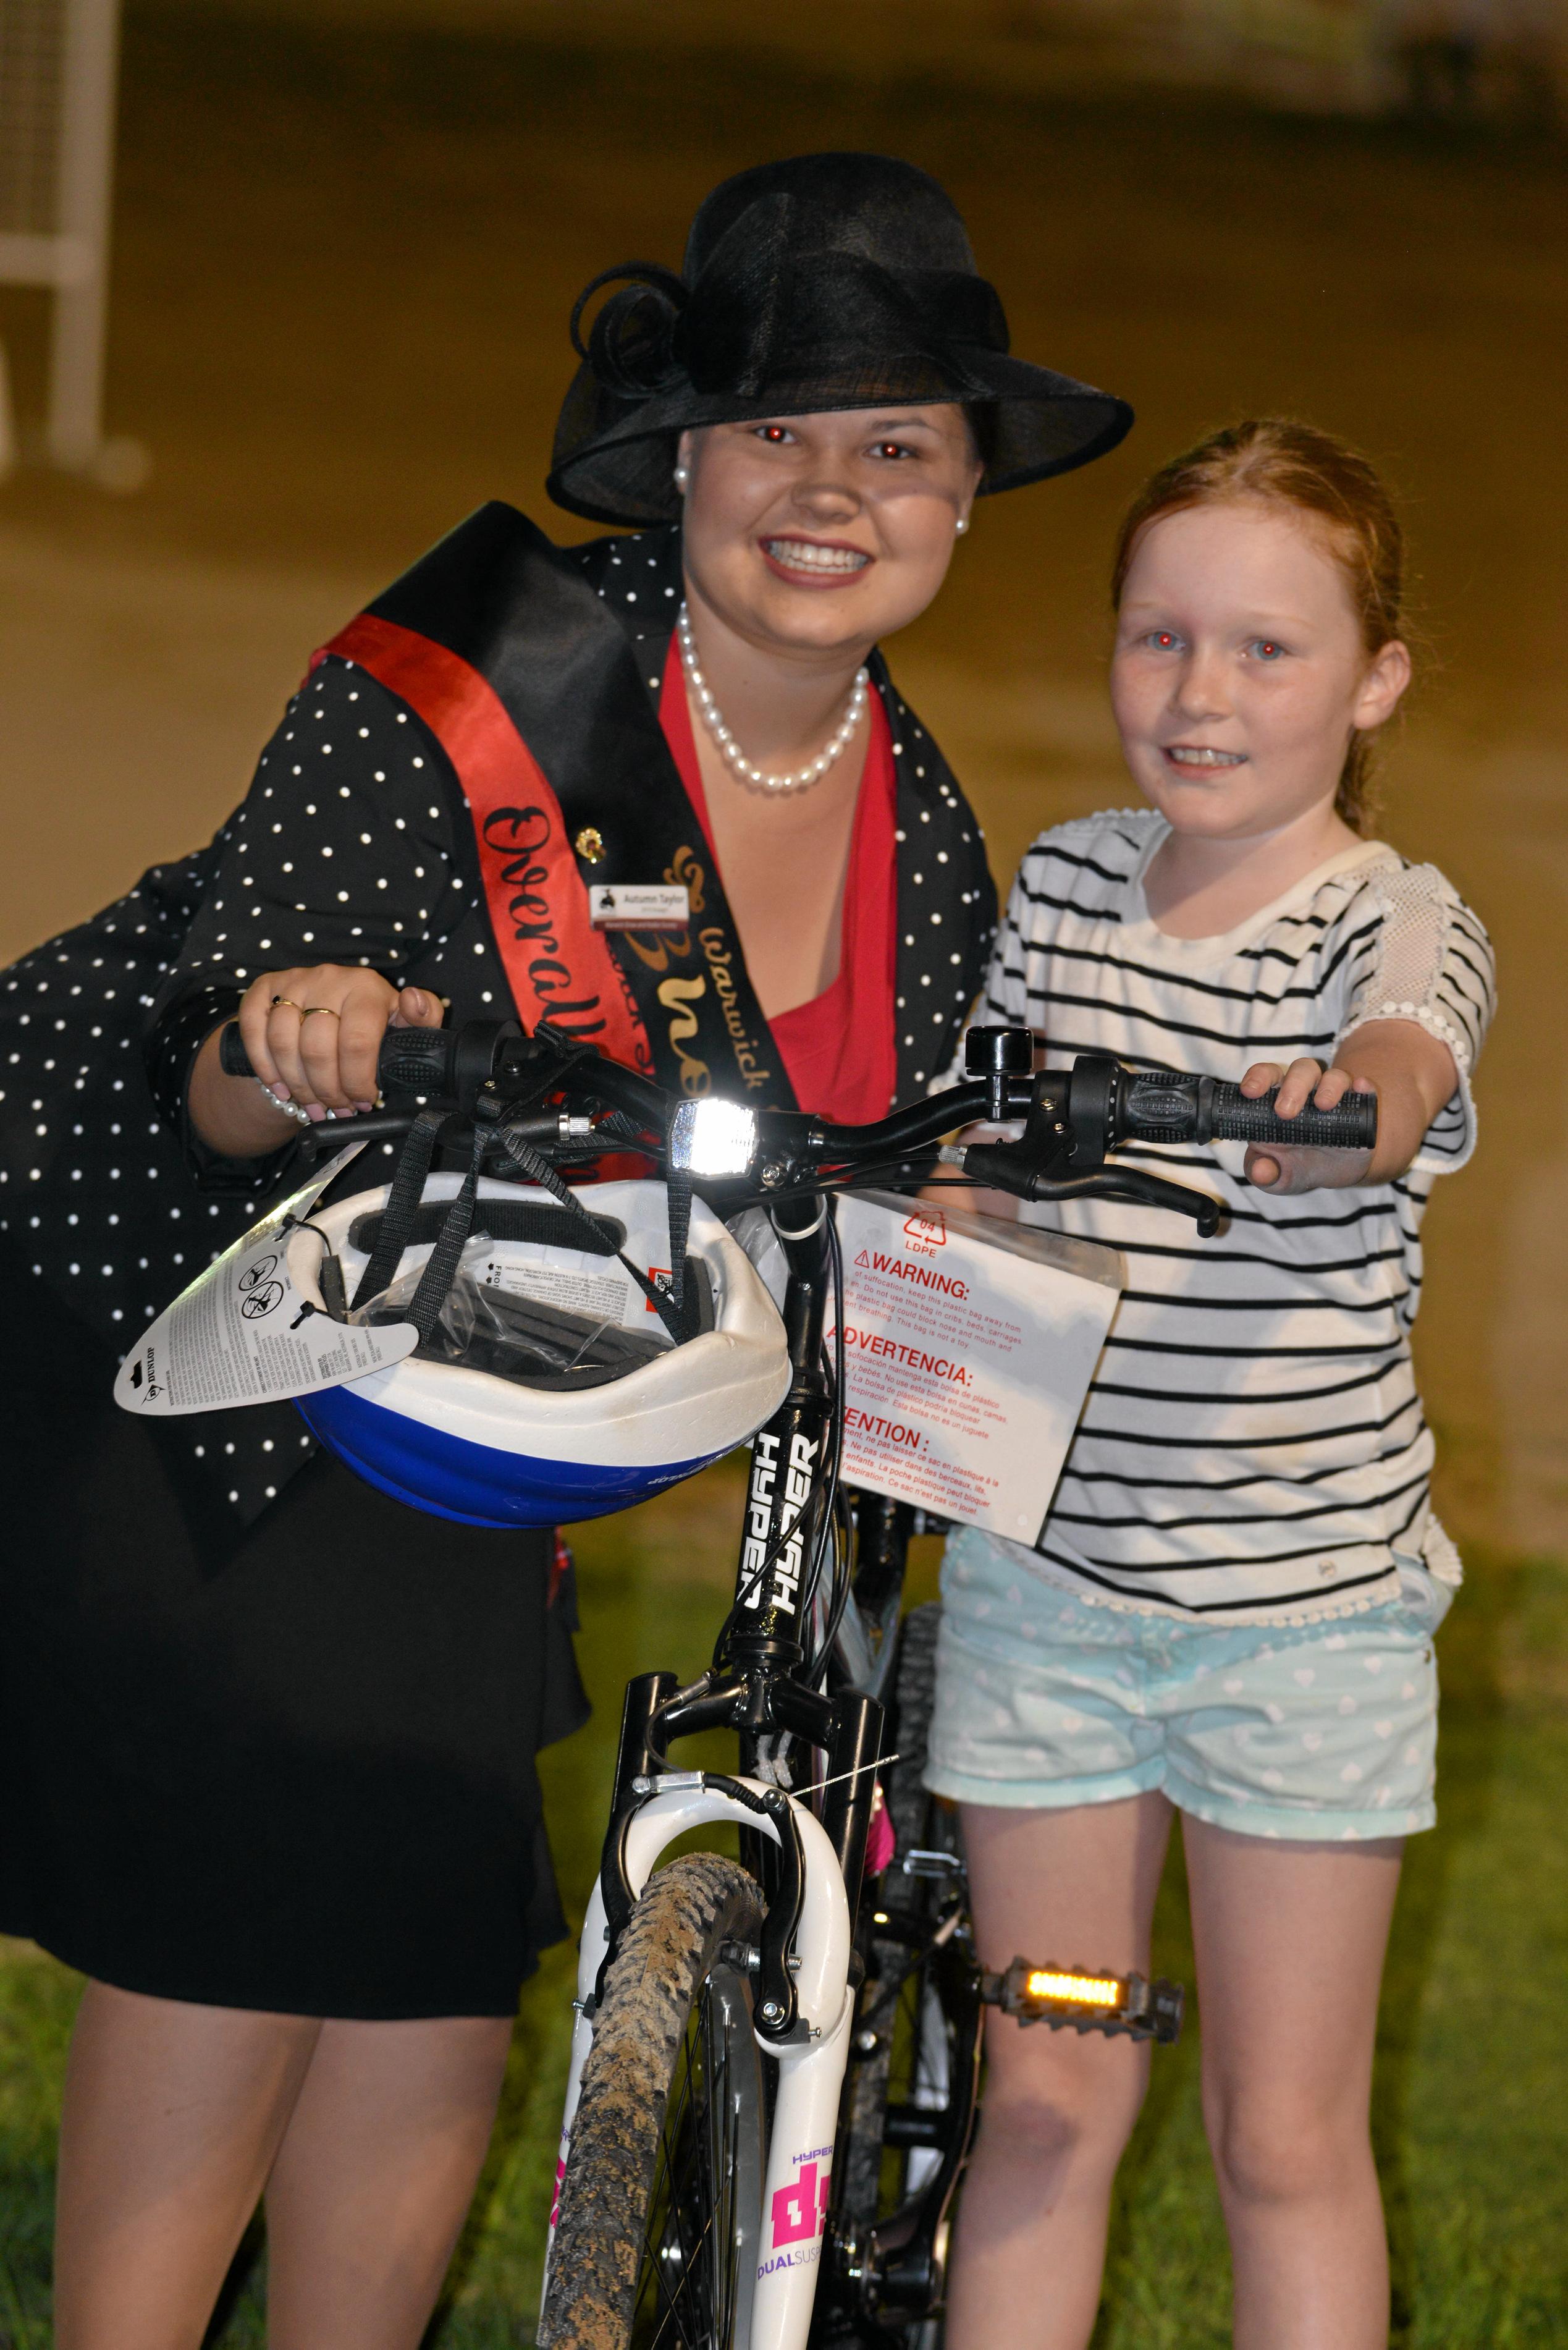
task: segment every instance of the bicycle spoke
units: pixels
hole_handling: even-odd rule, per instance
[[[692,2012],[668,2099],[644,2234],[644,2276],[638,2296],[638,2324],[655,2325],[642,2350],[731,2350],[739,2288],[734,2241],[734,2177],[735,2118],[732,2110],[730,2047],[734,2021],[721,2010],[719,1997],[709,1984]]]
[[[676,2295],[668,2295],[669,2306],[652,2342],[649,2346],[649,2350],[657,2350],[670,2318],[678,2315],[678,2300]],[[694,2250],[700,2249],[712,2227],[714,2215],[711,2212],[702,2232]],[[683,2329],[680,2339],[684,2346],[688,2338]],[[710,2334],[709,2344],[701,2345],[701,2350],[708,2350],[712,2338]],[[701,2314],[699,2310],[698,2316],[701,2324]]]
[[[680,2326],[680,2343],[685,2346],[690,2340],[680,2316],[680,2299],[690,2291],[690,2261],[682,2226],[682,2178],[677,2164],[688,2135],[691,2085],[691,2034],[683,2043],[680,2075],[667,2105],[666,2118],[659,2143],[659,2160],[649,2211],[649,2227],[645,2230],[645,2267],[653,2282],[657,2299],[666,2304],[654,2341],[661,2339],[672,2316]],[[667,2270],[672,2233],[679,2254],[679,2274],[672,2285]],[[639,2308],[646,2296],[639,2294]]]

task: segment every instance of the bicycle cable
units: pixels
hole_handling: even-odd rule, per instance
[[[846,1342],[845,1326],[846,1289],[841,1240],[835,1217],[830,1216],[828,1224],[831,1280],[835,1315],[834,1408],[834,1453],[824,1517],[836,1533],[838,1499],[844,1442],[846,1398]],[[852,1591],[852,1555],[848,1544],[835,1542],[836,1590],[832,1595],[831,1608],[811,1678],[814,1686],[826,1677]]]

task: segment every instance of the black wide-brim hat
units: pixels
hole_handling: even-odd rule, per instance
[[[672,479],[675,436],[687,428],[778,416],[890,405],[958,402],[976,411],[976,439],[985,462],[981,494],[1012,489],[1079,467],[1117,445],[1134,419],[1126,402],[1074,379],[1010,356],[1007,319],[995,290],[978,272],[961,215],[935,180],[896,158],[843,151],[764,163],[722,182],[702,203],[691,228],[681,276],[654,264],[631,263],[595,278],[573,311],[572,339],[582,361],[558,418],[548,494],[577,515],[617,524],[658,525],[676,519],[680,502]],[[583,344],[578,326],[592,295],[615,284]]]

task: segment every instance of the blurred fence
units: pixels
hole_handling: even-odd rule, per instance
[[[52,296],[53,316],[47,419],[43,452],[52,463],[119,484],[140,463],[138,452],[104,441],[101,419],[119,0],[0,0],[0,283],[44,287]],[[15,456],[15,435],[3,358],[0,353],[0,473]]]
[[[969,84],[1030,90],[1143,83],[1220,89],[1306,111],[1561,122],[1568,114],[1568,0],[794,0],[786,10],[746,8],[731,0],[142,0],[145,5],[204,13],[286,16],[316,23],[497,31],[564,43],[722,47],[732,52],[785,53],[848,78],[884,79],[935,71]]]

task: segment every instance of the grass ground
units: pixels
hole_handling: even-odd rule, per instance
[[[1568,1894],[1557,1838],[1568,1792],[1568,1573],[1561,1565],[1480,1556],[1440,1640],[1445,1689],[1438,1831],[1411,1846],[1384,2001],[1375,2127],[1394,2249],[1398,2350],[1545,2350],[1568,2339],[1568,2244],[1562,2223],[1562,2184],[1568,2156],[1568,2041],[1562,2025]],[[545,1758],[556,1842],[569,1907],[579,1914],[596,1861],[623,1678],[655,1664],[692,1670],[702,1661],[721,1608],[738,1494],[732,1471],[722,1470],[659,1503],[580,1534],[584,1665],[599,1710],[588,1730]],[[1212,2350],[1229,2340],[1224,2238],[1202,2140],[1198,2092],[1200,2017],[1179,2048],[1157,2062],[1154,2090],[1121,2178],[1106,2303],[1095,2350]],[[553,1951],[524,1993],[503,2117],[432,2350],[493,2350],[530,2341],[565,2062],[573,1954]],[[26,1946],[0,1946],[0,2346],[40,2350],[49,2343],[47,2263],[53,2130],[77,1980]],[[261,2350],[264,2265],[258,2242],[245,2247],[212,2340],[224,2350]],[[1163,1893],[1155,1954],[1161,1971],[1193,1977],[1178,1854]],[[935,1544],[924,1544],[911,1577],[913,1596],[929,1595]]]

